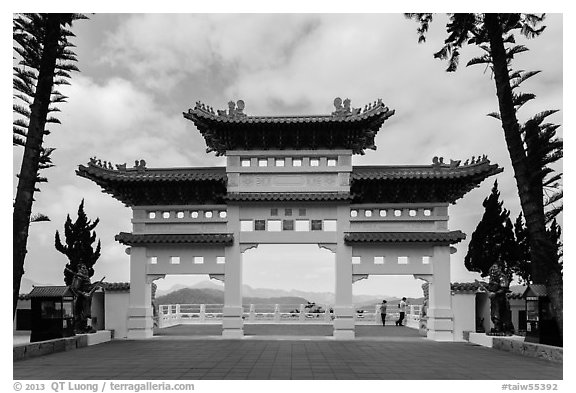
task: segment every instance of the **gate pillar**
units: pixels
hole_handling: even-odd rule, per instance
[[[427,314],[427,326],[428,330],[427,335],[428,338],[436,341],[454,341],[453,328],[453,314],[451,304],[450,265],[450,246],[435,246],[433,260],[433,278],[429,283],[429,306]]]
[[[237,242],[233,246],[226,248],[225,255],[226,261],[225,266],[224,285],[225,283],[224,303],[222,319],[222,337],[227,338],[243,338],[243,327],[242,287],[242,248]]]
[[[153,312],[151,300],[151,281],[148,280],[146,272],[146,247],[133,247],[129,248],[130,262],[130,287],[127,332],[128,339],[144,339],[153,337]]]

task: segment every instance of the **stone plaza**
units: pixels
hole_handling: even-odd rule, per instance
[[[357,326],[355,340],[334,340],[331,327],[316,325],[278,328],[273,325],[246,325],[244,339],[222,339],[219,325],[183,325],[164,329],[148,340],[117,340],[89,347],[16,362],[13,367],[15,380],[43,379],[54,380],[78,379],[83,380],[270,380],[310,380],[314,379],[337,380],[563,380],[562,364],[528,357],[462,342],[436,342],[419,335],[417,330],[405,327]]]

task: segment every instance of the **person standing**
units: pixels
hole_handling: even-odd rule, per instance
[[[400,310],[400,314],[399,318],[396,322],[396,326],[403,326],[402,322],[403,322],[405,315],[406,308],[407,304],[406,301],[406,297],[403,297],[398,306]]]
[[[380,311],[382,323],[383,326],[385,326],[386,313],[387,309],[387,301],[385,300],[383,300],[381,305],[380,306]]]

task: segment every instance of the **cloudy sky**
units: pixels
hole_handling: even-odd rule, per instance
[[[376,139],[378,150],[354,158],[354,165],[430,164],[435,155],[460,160],[483,154],[506,169],[497,177],[506,207],[514,218],[520,213],[512,170],[499,123],[485,114],[498,110],[491,73],[481,66],[462,67],[455,73],[445,73],[446,64],[431,55],[441,47],[445,34],[445,17],[437,14],[425,44],[417,44],[416,23],[396,14],[96,14],[73,25],[81,73],[73,75],[72,84],[63,90],[70,102],[61,106],[61,126],[52,127],[52,134],[45,139],[45,145],[58,148],[53,155],[55,167],[44,172],[50,183],[42,185],[32,210],[49,215],[51,222],[31,224],[25,277],[39,283],[61,284],[65,257],[54,249],[54,232],[62,229],[68,212],[75,218],[78,205],[84,197],[87,215],[101,220],[96,232],[102,241],[102,256],[95,267],[95,279],[105,275],[107,281],[129,281],[129,259],[122,246],[113,240],[115,233],[131,230],[131,210],[100,190],[96,184],[75,175],[75,169],[93,156],[119,164],[145,158],[148,167],[224,166],[224,159],[205,154],[205,143],[193,124],[181,115],[198,100],[222,110],[229,100],[244,99],[248,115],[329,114],[335,97],[349,97],[356,108],[380,98],[397,113],[384,124]],[[264,247],[246,253],[245,283],[254,287],[332,291],[334,284],[333,262],[329,253],[311,246],[294,247],[289,251],[278,248]],[[536,93],[537,99],[525,106],[520,113],[521,120],[545,109],[562,109],[563,61],[562,15],[550,13],[546,20],[547,29],[541,37],[525,43],[531,50],[518,56],[513,65],[517,69],[545,71],[523,84],[523,91]],[[493,177],[450,207],[450,230],[461,229],[470,237],[483,212],[482,201],[490,192]],[[355,283],[354,294],[419,296],[421,282],[409,277],[375,277]],[[468,241],[457,244],[458,252],[452,256],[452,281],[468,281],[477,278],[463,267]],[[162,289],[184,280],[170,277],[156,282]],[[462,63],[481,53],[471,47],[462,52]],[[19,171],[22,149],[14,149],[13,172]],[[549,119],[562,124],[562,111]],[[188,278],[187,283],[208,279],[204,276]]]

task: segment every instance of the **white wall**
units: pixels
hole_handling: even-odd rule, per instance
[[[127,338],[127,319],[129,303],[129,291],[105,292],[105,328],[108,330],[114,330],[114,339]]]
[[[476,332],[476,310],[475,301],[476,295],[473,293],[468,294],[464,293],[452,294],[452,309],[454,317],[454,341],[464,341],[463,335],[463,331],[469,331]]]

